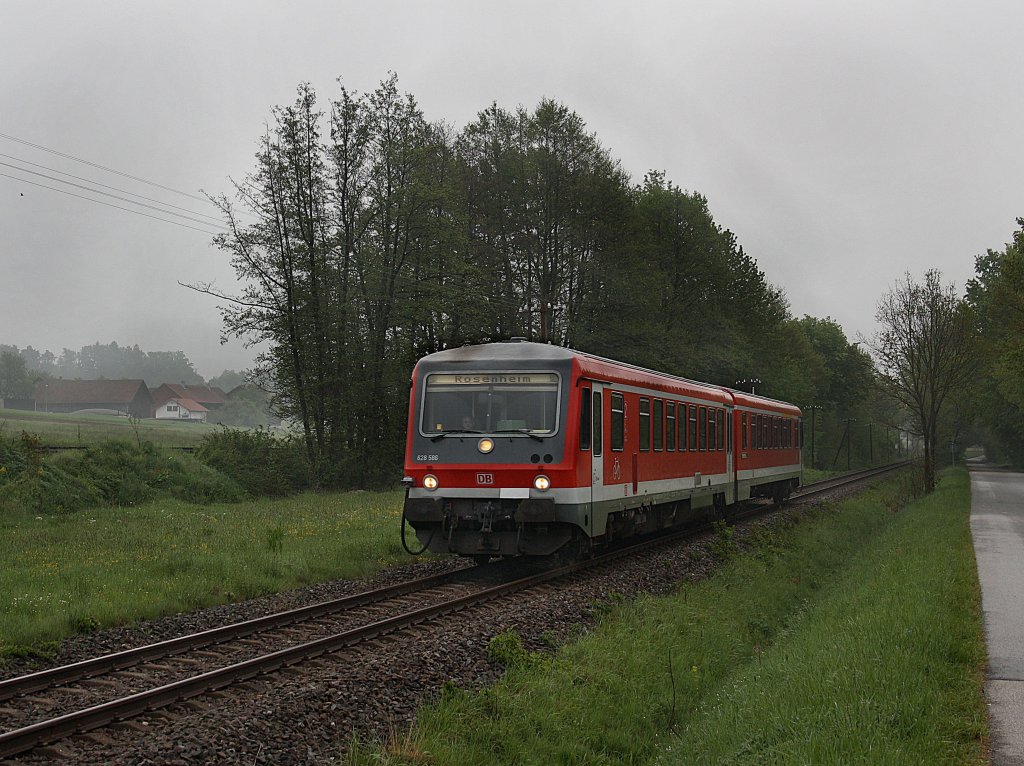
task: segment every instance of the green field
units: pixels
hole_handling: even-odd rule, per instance
[[[139,440],[148,441],[160,446],[197,446],[205,434],[219,430],[220,426],[197,423],[186,423],[153,419],[131,420],[126,417],[102,415],[80,415],[0,409],[0,438],[9,438],[23,431],[35,434],[48,446],[84,446],[106,439],[122,439],[135,442]]]
[[[438,701],[422,710],[416,727],[377,747],[349,742],[344,760],[350,764],[658,764],[985,764],[986,714],[982,694],[985,659],[979,593],[969,528],[970,484],[963,470],[946,472],[936,493],[905,506],[909,482],[893,481],[793,526],[755,534],[742,554],[723,530],[711,548],[727,561],[709,580],[683,585],[674,596],[644,598],[607,609],[597,629],[551,656],[526,653],[514,634],[501,634],[491,642],[491,655],[504,661],[507,671],[498,685],[475,693],[447,686]]]
[[[53,515],[0,514],[0,659],[77,632],[180,612],[320,581],[366,575],[392,564],[409,561],[398,540],[402,494],[398,492],[307,493],[279,500],[197,506],[169,499],[131,507],[105,507]]]

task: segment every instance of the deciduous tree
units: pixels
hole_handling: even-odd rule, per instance
[[[880,327],[870,346],[880,372],[882,383],[888,394],[913,413],[924,447],[924,473],[926,488],[931,491],[935,484],[935,467],[940,418],[952,397],[969,383],[980,362],[971,309],[957,294],[953,285],[942,285],[940,272],[929,269],[921,283],[914,281],[909,273],[881,298],[877,306],[876,318]]]

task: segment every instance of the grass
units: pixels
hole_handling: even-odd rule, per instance
[[[0,517],[0,656],[22,654],[49,642],[78,632],[222,603],[329,579],[363,576],[392,564],[408,560],[398,536],[402,495],[398,492],[330,494],[308,493],[283,499],[198,507],[178,500],[163,500],[130,507],[103,507],[56,515],[7,514]]]
[[[937,493],[894,513],[894,500],[907,483],[890,483],[793,526],[756,534],[707,581],[682,586],[675,596],[646,598],[608,608],[597,630],[551,656],[527,653],[515,635],[501,634],[491,644],[491,657],[502,660],[508,670],[496,686],[475,693],[447,686],[436,703],[421,710],[416,727],[376,747],[351,742],[346,758],[349,764],[657,764],[983,763],[985,715],[981,692],[984,651],[977,584],[969,531],[969,487],[964,471],[947,472]]]
[[[185,423],[152,419],[134,420],[124,417],[101,415],[80,415],[0,409],[0,436],[7,438],[23,430],[36,435],[48,446],[86,446],[97,441],[108,439],[123,439],[134,442],[148,441],[161,446],[197,446],[206,434],[219,432],[220,426],[197,423]]]

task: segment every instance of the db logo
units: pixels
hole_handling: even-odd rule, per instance
[[[476,477],[478,485],[494,485],[494,475],[491,473],[477,473]]]

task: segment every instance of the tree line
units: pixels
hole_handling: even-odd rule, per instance
[[[383,483],[400,474],[411,368],[420,356],[448,347],[523,336],[728,386],[755,379],[758,393],[821,408],[822,450],[831,449],[840,418],[855,417],[871,397],[872,361],[831,319],[792,318],[784,293],[769,280],[733,234],[714,221],[707,199],[652,171],[636,184],[574,111],[552,100],[512,111],[491,103],[461,130],[426,119],[412,95],[401,93],[393,74],[371,93],[357,94],[340,85],[334,99],[322,107],[312,85],[300,84],[294,104],[274,108],[250,173],[234,184],[234,194],[214,196],[228,227],[214,242],[229,256],[243,287],[230,295],[204,283],[190,286],[221,298],[226,333],[266,345],[253,370],[254,379],[273,394],[276,410],[299,425],[316,481],[324,487]]]
[[[129,346],[112,342],[108,344],[98,343],[83,347],[77,351],[65,348],[58,356],[48,350],[41,351],[29,346],[22,348],[12,345],[0,343],[0,398],[31,398],[36,380],[47,378],[57,378],[91,380],[143,379],[150,388],[166,383],[204,384],[219,387],[226,392],[247,381],[244,373],[226,369],[219,375],[206,381],[198,374],[186,354],[181,351],[145,351],[137,345]]]
[[[1024,466],[1024,216],[1016,221],[1018,228],[1001,251],[990,249],[975,259],[975,277],[967,284],[966,299],[975,326],[980,363],[969,390],[969,406],[957,408],[958,416],[950,425],[955,438],[975,440],[985,445],[986,453],[992,460]]]

